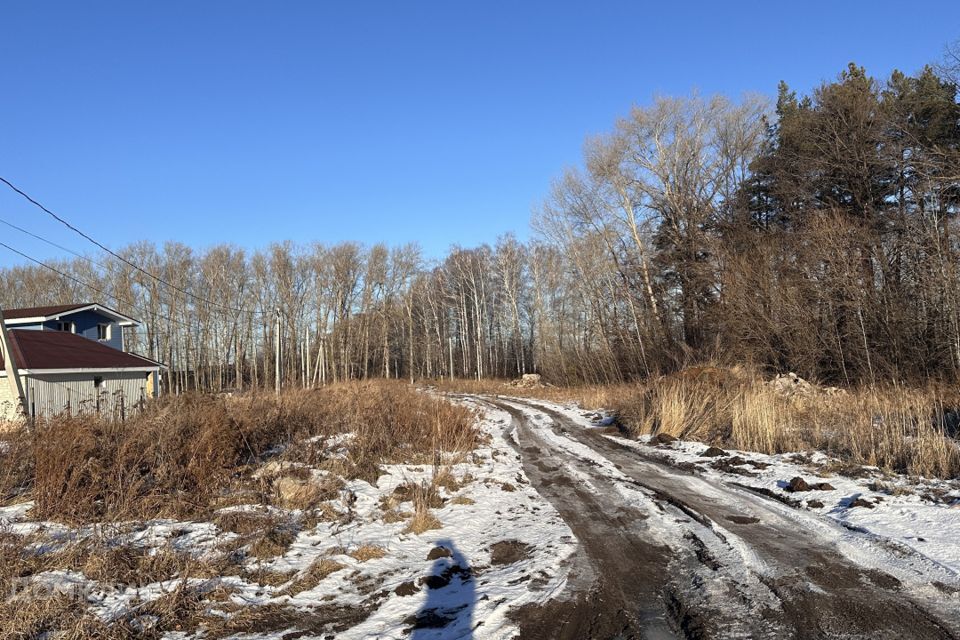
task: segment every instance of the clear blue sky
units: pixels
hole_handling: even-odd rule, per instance
[[[441,256],[450,244],[477,245],[511,229],[526,238],[529,216],[563,168],[578,163],[584,136],[607,130],[618,115],[658,94],[772,92],[781,78],[803,91],[836,74],[852,59],[882,77],[896,67],[911,72],[940,58],[944,44],[960,37],[960,3],[846,2],[388,2],[43,2],[0,0],[0,173],[110,247],[140,240],[179,240],[201,248],[223,241],[253,248],[278,240],[420,242],[430,256]],[[91,247],[4,189],[0,196],[0,216],[83,252]],[[0,237],[39,258],[62,253],[0,227]],[[0,247],[0,265],[22,262]]]

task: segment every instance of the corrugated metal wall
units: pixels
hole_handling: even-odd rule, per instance
[[[68,413],[72,415],[99,413],[119,419],[137,412],[147,397],[147,378],[145,373],[129,372],[95,374],[101,386],[94,385],[94,374],[73,374],[31,375],[26,378],[26,392],[28,400],[28,411],[35,416],[50,416]]]

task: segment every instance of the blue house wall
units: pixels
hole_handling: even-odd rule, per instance
[[[75,333],[82,336],[119,350],[124,350],[122,328],[116,321],[93,310],[88,310],[71,313],[61,314],[61,321],[73,322],[75,326]],[[16,324],[15,329],[29,329],[58,330],[58,320],[52,320],[44,323],[26,324]],[[110,340],[98,340],[98,324],[110,324]]]

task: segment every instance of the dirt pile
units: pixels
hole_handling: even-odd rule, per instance
[[[798,476],[791,479],[791,480],[785,488],[786,491],[791,492],[822,491],[827,491],[834,490],[834,487],[828,483],[824,482],[816,483],[810,483],[801,477]]]

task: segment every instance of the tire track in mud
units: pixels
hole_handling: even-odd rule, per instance
[[[571,566],[568,587],[570,598],[522,608],[513,615],[521,629],[521,638],[578,640],[585,638],[663,639],[672,638],[713,638],[724,627],[737,630],[740,637],[778,637],[778,625],[741,619],[744,607],[717,606],[716,599],[726,606],[733,597],[724,588],[719,594],[696,593],[705,575],[715,572],[706,545],[692,543],[680,553],[664,542],[662,534],[651,530],[650,520],[690,521],[685,511],[666,502],[661,504],[641,488],[631,488],[631,501],[623,499],[619,480],[593,463],[571,457],[530,427],[521,410],[506,403],[487,401],[511,414],[526,472],[534,487],[557,508],[582,545]],[[674,525],[677,535],[692,534]],[[702,533],[703,526],[693,523]]]
[[[534,403],[470,397],[511,413],[525,469],[534,487],[555,506],[581,543],[571,571],[565,599],[522,608],[515,615],[523,638],[727,638],[731,637],[810,638],[960,638],[956,598],[918,597],[888,573],[860,566],[844,557],[821,534],[824,527],[833,527],[810,513],[810,527],[803,526],[804,518],[785,516],[783,505],[743,490],[678,471],[573,423],[563,415]],[[589,448],[590,455],[580,455],[558,444],[560,437]],[[539,423],[523,411],[532,410],[548,418]]]

